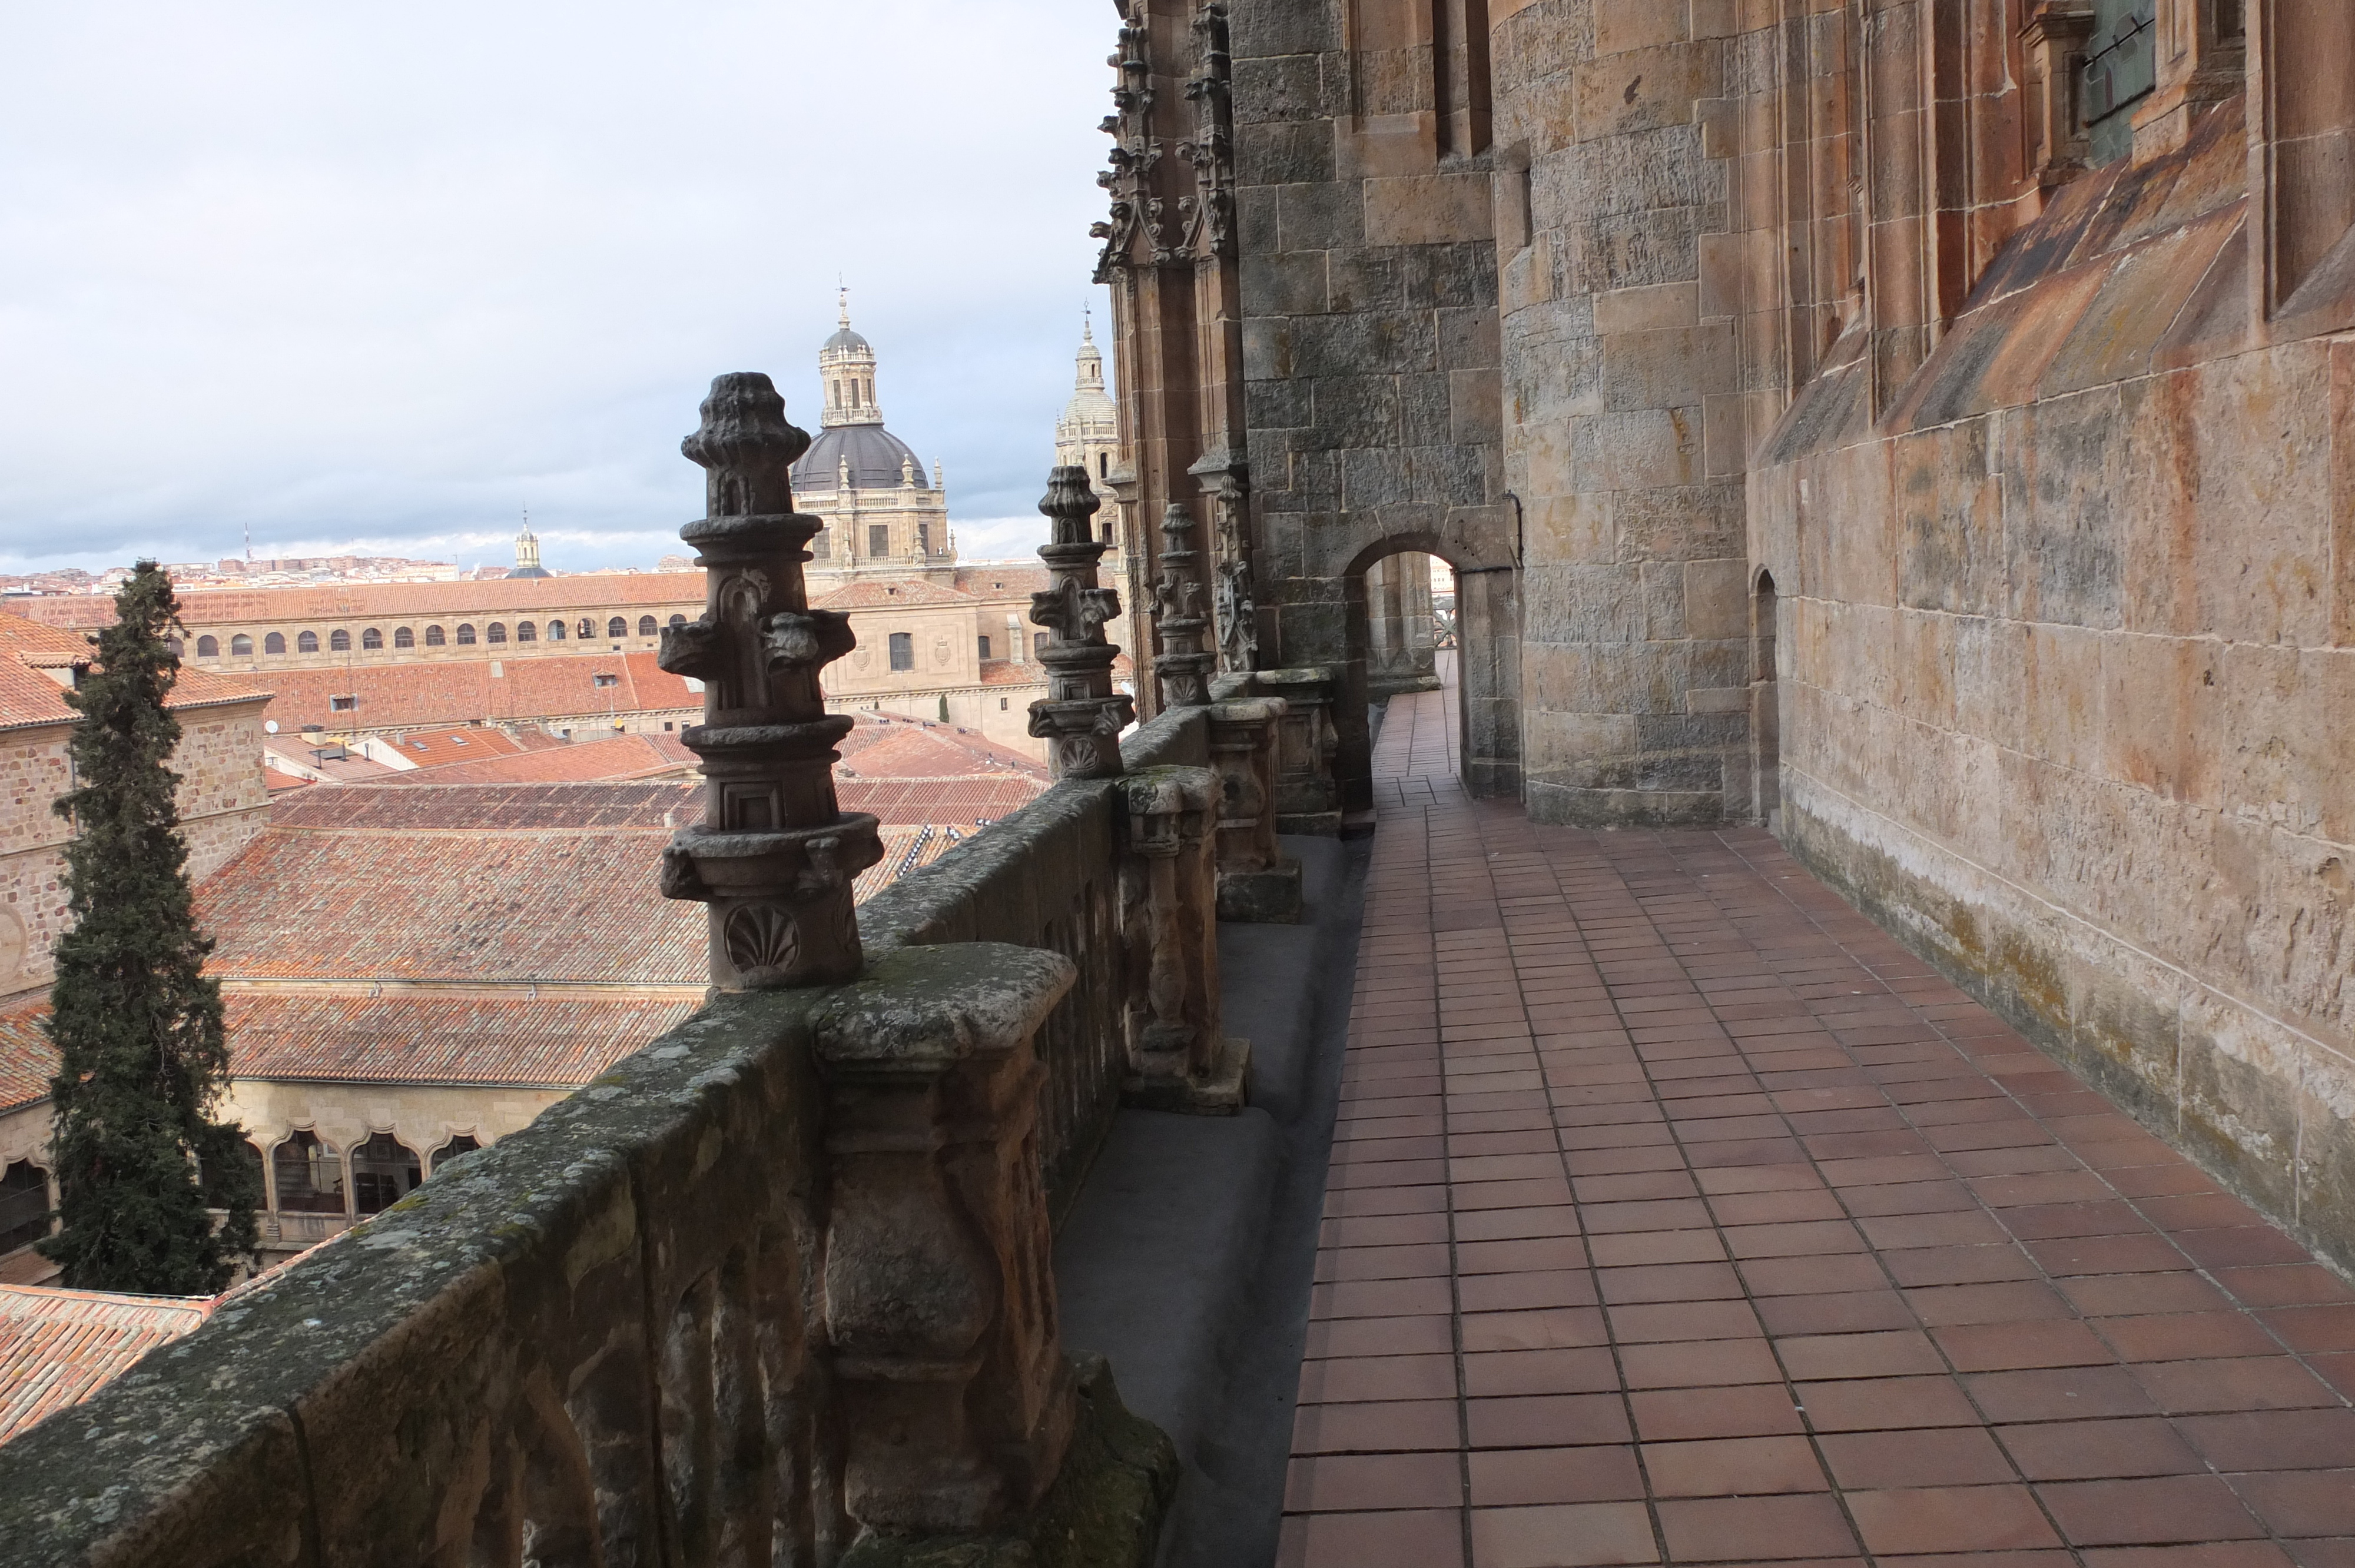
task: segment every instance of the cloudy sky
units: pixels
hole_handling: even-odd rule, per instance
[[[1089,281],[1114,9],[1102,0],[418,0],[371,7],[259,0],[0,0],[0,570],[236,555],[343,549],[501,562],[526,505],[553,567],[652,564],[700,507],[700,474],[677,449],[714,373],[757,368],[775,376],[794,422],[816,428],[815,347],[833,328],[837,277],[882,359],[879,394],[892,429],[945,468],[962,547],[969,556],[1029,549],[1083,305],[1100,299]]]

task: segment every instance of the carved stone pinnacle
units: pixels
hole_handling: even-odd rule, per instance
[[[1092,520],[1101,504],[1082,466],[1054,467],[1039,510],[1051,520],[1050,542],[1038,551],[1050,571],[1050,587],[1034,595],[1030,620],[1051,633],[1049,644],[1038,656],[1049,673],[1050,695],[1030,705],[1029,735],[1050,740],[1054,773],[1066,778],[1111,778],[1123,771],[1117,737],[1135,715],[1133,698],[1114,690],[1110,669],[1120,650],[1106,640],[1102,628],[1122,612],[1116,590],[1098,585],[1098,564],[1108,546],[1096,537]]]
[[[701,408],[702,425],[681,443],[683,453],[707,470],[707,516],[680,530],[707,573],[707,610],[694,624],[665,630],[657,662],[664,670],[705,683],[705,724],[687,727],[681,740],[703,760],[707,821],[677,832],[663,858],[663,894],[709,905],[713,983],[726,991],[833,983],[855,979],[864,964],[851,895],[856,875],[882,858],[876,818],[840,811],[833,782],[834,748],[854,721],[826,713],[819,672],[857,644],[846,615],[808,608],[802,566],[822,520],[793,513],[789,470],[811,439],[785,419],[783,403],[766,374],[738,373],[717,377]]]

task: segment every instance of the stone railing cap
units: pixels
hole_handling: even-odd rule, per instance
[[[1266,696],[1263,697],[1237,697],[1213,703],[1210,706],[1210,716],[1215,723],[1257,723],[1283,717],[1288,711],[1289,700],[1280,697]]]
[[[1184,810],[1209,810],[1220,799],[1221,783],[1218,775],[1210,769],[1181,766],[1161,766],[1130,772],[1120,780],[1129,811],[1137,814],[1164,814]]]
[[[936,1072],[972,1058],[1007,1053],[1033,1033],[1077,980],[1076,967],[1059,953],[997,943],[955,943],[902,948],[874,960],[859,979],[835,990],[815,1021],[816,1055],[829,1069]]]

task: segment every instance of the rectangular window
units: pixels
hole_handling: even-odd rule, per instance
[[[812,539],[812,553],[815,558],[822,559],[830,558],[831,553],[831,540],[830,530],[822,528]]]
[[[348,712],[355,711],[357,706],[357,695],[330,696],[331,712]]]
[[[870,557],[879,558],[888,556],[890,551],[889,527],[884,524],[869,524],[868,532],[868,553]]]
[[[985,662],[992,658],[991,639],[986,636],[983,636],[978,639],[978,657]]]
[[[598,673],[593,676],[594,685],[599,688],[609,688],[617,685],[618,677],[611,673]]]
[[[911,672],[914,665],[911,634],[903,632],[890,633],[889,647],[890,667],[892,672]]]
[[[928,556],[931,552],[930,532],[928,524],[919,523],[917,526],[917,540],[919,552]]]

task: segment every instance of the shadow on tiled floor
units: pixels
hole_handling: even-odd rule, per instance
[[[1455,787],[1443,695],[1394,701],[1377,754],[1380,813],[1296,1428],[1281,1563],[1341,1568],[1901,1561],[1928,1568],[1969,1553],[1974,1568],[2355,1566],[2355,1290],[1858,915],[1757,831],[1600,833],[1531,826],[1513,803],[1472,803]]]

